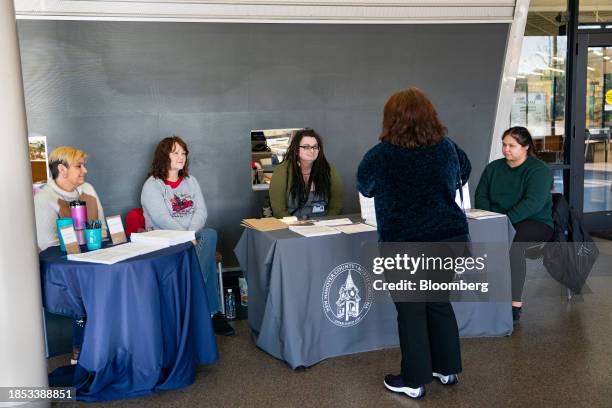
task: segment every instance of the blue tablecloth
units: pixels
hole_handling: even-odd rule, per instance
[[[158,390],[168,390],[190,385],[194,380],[195,365],[218,361],[218,352],[207,303],[205,288],[198,260],[191,243],[184,243],[111,265],[68,261],[58,247],[50,248],[40,254],[40,265],[44,307],[50,312],[77,318],[87,315],[84,340],[75,376],[78,399],[88,401],[116,399],[148,394]]]

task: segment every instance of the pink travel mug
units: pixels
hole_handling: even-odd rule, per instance
[[[79,245],[83,245],[86,243],[85,232],[85,224],[87,220],[87,211],[85,202],[76,200],[70,203],[70,209],[71,215],[77,238]]]

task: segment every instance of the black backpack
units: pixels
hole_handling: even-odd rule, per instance
[[[599,250],[589,234],[584,228],[579,214],[572,210],[562,194],[554,193],[553,198],[553,236],[544,248],[543,263],[551,276],[556,280],[577,294],[581,292],[591,270],[599,254]]]

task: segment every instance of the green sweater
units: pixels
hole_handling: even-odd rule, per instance
[[[529,155],[525,162],[518,167],[512,168],[508,165],[505,158],[499,159],[492,162],[485,168],[475,193],[475,208],[506,214],[513,225],[527,219],[541,222],[553,227],[552,214],[552,173],[545,163]]]
[[[288,209],[288,205],[292,176],[289,171],[288,161],[285,161],[278,165],[275,169],[273,174],[269,191],[270,201],[274,217],[279,218],[290,216]],[[330,164],[331,172],[330,180],[331,184],[330,189],[330,197],[328,198],[327,215],[341,215],[342,209],[343,191],[342,182],[339,174],[336,170],[334,166]]]

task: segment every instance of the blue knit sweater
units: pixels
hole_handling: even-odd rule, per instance
[[[465,153],[447,137],[435,145],[411,149],[383,142],[375,146],[366,153],[359,166],[357,176],[357,188],[365,197],[374,197],[378,228],[379,242],[434,242],[468,234],[467,220],[462,210],[455,202],[456,188],[459,174],[463,185],[467,182],[471,171],[471,165]]]

